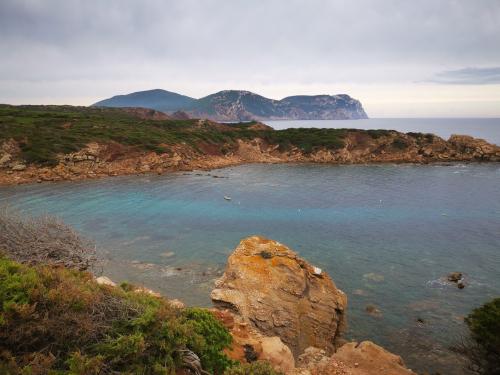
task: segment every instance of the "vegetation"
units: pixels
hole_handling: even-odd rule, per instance
[[[95,246],[89,241],[83,238],[72,228],[56,218],[47,215],[34,218],[24,216],[6,207],[0,207],[0,248],[10,258],[22,263],[32,264],[45,264],[60,265],[81,270],[86,270],[92,268],[96,261],[96,256]]]
[[[195,308],[179,309],[172,307],[167,300],[127,288],[112,287],[97,284],[89,273],[60,267],[42,266],[26,266],[0,256],[0,374],[42,374],[46,373],[63,374],[107,374],[112,373],[139,374],[171,374],[181,367],[197,367],[198,357],[203,369],[211,373],[222,374],[232,363],[221,351],[231,343],[231,336],[209,311]]]
[[[500,375],[500,298],[496,298],[480,307],[475,309],[466,317],[465,321],[469,328],[472,342],[465,344],[464,353],[468,355],[471,360],[473,367],[481,373],[488,375]]]
[[[349,132],[360,132],[353,129],[317,129],[255,130],[250,128],[255,122],[232,124],[219,124],[208,121],[200,124],[198,120],[162,120],[144,119],[130,111],[116,108],[81,107],[65,106],[20,106],[0,105],[0,144],[13,138],[20,147],[22,158],[28,163],[35,163],[41,165],[53,165],[57,163],[57,155],[75,152],[91,141],[106,143],[116,142],[139,150],[161,152],[169,152],[172,145],[184,143],[198,150],[201,143],[215,144],[221,151],[229,151],[237,139],[251,139],[259,136],[271,143],[279,145],[281,150],[286,150],[293,146],[300,148],[305,152],[310,152],[317,148],[337,149],[344,146],[344,139]],[[374,139],[389,133],[384,130],[369,130],[365,132]]]

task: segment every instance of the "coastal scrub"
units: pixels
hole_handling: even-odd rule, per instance
[[[127,374],[171,374],[188,364],[187,359],[199,359],[203,369],[215,374],[222,374],[232,363],[222,351],[231,344],[231,336],[209,311],[196,308],[181,309],[171,306],[168,300],[129,288],[114,287],[97,284],[90,273],[61,267],[45,266],[27,266],[0,256],[0,374],[39,374],[51,372],[59,374],[105,374],[117,372]]]

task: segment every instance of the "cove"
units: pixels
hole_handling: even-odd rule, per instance
[[[268,165],[252,164],[212,171],[119,177],[96,180],[0,187],[0,204],[12,206],[30,214],[55,214],[95,241],[104,258],[103,273],[114,279],[140,283],[192,305],[210,305],[209,295],[214,280],[222,273],[227,257],[242,238],[256,234],[282,242],[313,264],[328,272],[335,282],[348,296],[349,338],[371,340],[403,356],[409,368],[454,373],[453,354],[447,349],[464,332],[463,317],[474,308],[500,294],[500,165],[496,163],[482,164],[414,165]],[[441,279],[452,271],[462,271],[466,277],[466,289],[460,290]],[[372,315],[365,311],[368,305],[374,305],[381,313]]]

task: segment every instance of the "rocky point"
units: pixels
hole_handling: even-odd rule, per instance
[[[232,358],[245,362],[268,360],[275,369],[285,374],[300,375],[373,375],[377,374],[396,375],[415,374],[405,367],[402,358],[369,341],[348,343],[341,337],[345,326],[347,296],[336,287],[332,279],[318,267],[311,265],[286,246],[278,242],[258,236],[254,236],[242,240],[229,258],[224,275],[217,281],[211,297],[215,307],[214,313],[229,330],[233,337],[233,345],[226,353]]]

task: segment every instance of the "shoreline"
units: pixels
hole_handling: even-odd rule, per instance
[[[344,148],[337,150],[320,149],[310,153],[306,153],[297,148],[287,151],[280,151],[277,146],[258,138],[251,140],[238,140],[234,150],[225,156],[211,150],[203,154],[186,145],[175,145],[173,153],[136,152],[121,145],[91,143],[79,151],[74,153],[60,156],[58,165],[52,167],[18,164],[9,169],[0,168],[0,186],[8,186],[33,183],[69,181],[79,181],[99,178],[132,175],[159,174],[178,172],[206,171],[248,164],[294,164],[343,165],[405,164],[423,165],[445,163],[483,163],[500,162],[500,147],[468,136],[455,136],[456,145],[452,149],[448,144],[452,141],[445,141],[437,137],[438,144],[424,148],[416,146],[405,149],[383,149],[388,142],[393,142],[392,138],[380,140],[376,145],[369,145],[362,148],[351,140]],[[114,158],[111,154],[118,147],[120,157]]]
[[[445,166],[459,164],[500,164],[500,161],[469,161],[459,160],[423,162],[411,161],[406,161],[369,161],[353,163],[320,162],[306,161],[244,161],[216,164],[212,166],[201,166],[164,170],[160,172],[154,171],[129,171],[118,174],[97,174],[77,175],[70,178],[55,178],[51,180],[42,180],[36,176],[27,176],[10,175],[0,172],[0,187],[5,187],[50,182],[54,183],[65,182],[79,182],[89,180],[97,180],[117,177],[136,176],[161,175],[172,174],[182,172],[194,172],[199,171],[208,172],[215,170],[228,168],[247,165],[260,164],[264,165],[269,164],[302,165],[310,165],[314,166],[318,165],[327,166],[349,166],[355,165],[359,166],[394,165],[434,166]],[[218,176],[211,176],[215,178],[223,178]],[[26,170],[31,173],[31,168]]]

